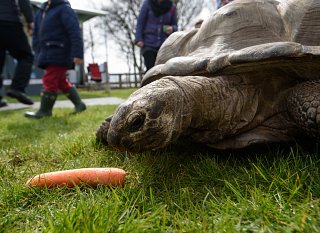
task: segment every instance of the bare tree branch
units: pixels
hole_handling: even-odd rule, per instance
[[[140,49],[135,46],[135,35],[136,23],[143,0],[109,0],[109,3],[102,6],[102,10],[106,11],[106,17],[101,18],[101,21],[95,26],[101,30],[108,30],[106,31],[118,46],[120,51],[127,60],[127,64],[132,64],[135,71],[142,73],[144,69],[144,65],[140,53]],[[177,7],[178,23],[178,27],[181,31],[191,25],[193,19],[197,17],[201,11],[204,5],[204,0],[176,0]]]

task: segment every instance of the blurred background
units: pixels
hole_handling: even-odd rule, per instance
[[[72,7],[78,15],[83,33],[85,49],[85,54],[84,65],[77,65],[75,69],[68,72],[69,79],[75,86],[90,89],[97,89],[124,88],[138,87],[142,76],[144,73],[144,64],[138,47],[134,45],[134,36],[137,18],[143,0],[86,0],[69,0]],[[177,7],[178,21],[178,30],[190,30],[194,28],[195,23],[201,19],[205,19],[217,9],[220,3],[219,0],[174,0]],[[29,95],[38,95],[41,91],[41,78],[43,71],[37,68],[34,68],[29,86],[26,91]],[[4,80],[4,88],[10,85],[16,61],[7,55],[5,66],[1,74]],[[31,0],[32,5],[35,13],[44,0]]]

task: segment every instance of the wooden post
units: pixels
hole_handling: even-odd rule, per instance
[[[122,74],[119,74],[119,86],[121,90],[122,88]]]

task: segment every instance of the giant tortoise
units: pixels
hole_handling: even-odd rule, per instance
[[[177,32],[171,35],[160,49],[155,67],[148,71],[143,78],[141,88],[135,92],[122,104],[117,109],[114,114],[106,119],[97,131],[97,139],[117,149],[137,152],[165,147],[175,141],[185,139],[219,149],[244,148],[253,145],[276,143],[288,143],[309,139],[318,140],[320,129],[320,0],[237,0],[216,11],[204,21],[200,29]]]

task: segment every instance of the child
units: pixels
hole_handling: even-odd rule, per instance
[[[34,118],[40,118],[52,115],[52,109],[56,99],[58,90],[60,90],[65,93],[75,106],[74,114],[86,110],[86,106],[82,101],[77,91],[66,78],[66,73],[68,69],[74,68],[74,64],[83,64],[83,43],[78,18],[67,0],[49,0],[43,4],[35,16],[35,22],[33,34],[33,46],[35,54],[35,63],[41,68],[45,69],[45,73],[42,78],[43,88],[44,90],[41,97],[40,108],[37,112],[26,112],[24,116]]]

